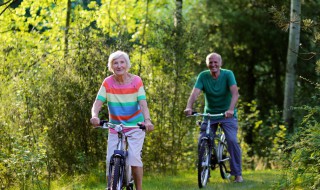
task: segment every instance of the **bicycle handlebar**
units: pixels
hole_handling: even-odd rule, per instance
[[[116,130],[117,131],[122,131],[123,127],[125,127],[125,125],[121,124],[114,124],[110,122],[109,122],[106,120],[100,120],[100,126],[95,128],[100,128],[105,129],[112,128]],[[145,130],[146,128],[144,124],[140,122],[138,123],[137,124],[137,125],[140,129]]]
[[[194,116],[199,116],[212,117],[216,117],[225,116],[225,113],[213,114],[208,113],[204,113],[192,112],[192,114],[187,117]]]

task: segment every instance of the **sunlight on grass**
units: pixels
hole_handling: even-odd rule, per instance
[[[234,189],[240,190],[243,189],[248,190],[252,189],[257,190],[266,189],[270,189],[273,183],[277,182],[277,181],[281,175],[281,172],[268,170],[266,171],[247,171],[243,173],[244,181],[243,183],[233,183],[232,180],[223,180],[220,176],[219,171],[214,171],[211,173],[211,177],[207,186],[207,189],[231,190]],[[174,176],[154,175],[146,176],[144,180],[144,189],[147,190],[179,190],[177,189],[186,190],[193,190],[198,189],[197,178],[197,171],[190,171],[192,172],[187,172],[177,175],[179,176]]]
[[[280,179],[281,175],[280,171],[267,170],[261,171],[247,171],[243,172],[243,176],[245,181],[242,183],[233,183],[232,180],[223,180],[220,175],[218,170],[214,170],[216,171],[211,171],[211,177],[205,189],[233,190],[265,190],[272,189],[272,185]],[[171,175],[157,174],[150,174],[146,173],[144,177],[143,184],[143,190],[195,190],[199,189],[197,182],[197,171],[193,170],[195,171],[182,172],[175,176]],[[106,189],[104,173],[95,171],[91,174],[86,176],[79,176],[72,178],[64,178],[56,182],[52,185],[52,189],[67,190],[91,190]]]

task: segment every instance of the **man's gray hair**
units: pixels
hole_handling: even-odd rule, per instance
[[[214,55],[218,57],[220,59],[221,65],[222,63],[222,59],[220,54],[216,53],[211,53],[207,55],[206,60],[206,64],[209,65],[209,58]]]

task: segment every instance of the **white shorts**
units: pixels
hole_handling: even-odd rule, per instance
[[[124,134],[127,136],[128,146],[128,156],[126,160],[128,164],[128,165],[142,167],[143,165],[141,157],[142,149],[145,137],[145,131],[142,130],[138,128],[129,131]],[[112,155],[117,147],[118,139],[118,134],[113,134],[109,132],[108,137],[108,143],[106,160],[107,164],[106,163],[107,168],[106,172],[108,175],[108,168],[110,161]]]

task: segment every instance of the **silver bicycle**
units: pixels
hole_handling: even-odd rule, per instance
[[[128,155],[128,149],[127,138],[123,130],[125,126],[122,124],[114,124],[109,122],[105,120],[101,120],[100,123],[100,127],[96,127],[98,128],[105,129],[113,128],[118,134],[118,140],[117,147],[114,151],[113,155],[111,156],[108,174],[108,190],[122,190],[124,189],[129,190],[133,190],[134,183],[132,175],[131,166],[127,165],[126,159]],[[144,130],[145,126],[141,123],[139,123],[137,124],[139,128]]]
[[[218,164],[221,176],[224,179],[229,179],[231,175],[230,172],[230,160],[231,158],[228,152],[227,147],[227,143],[225,137],[225,135],[222,130],[219,123],[214,124],[217,126],[216,134],[213,134],[211,123],[210,119],[224,116],[223,112],[220,114],[198,113],[194,113],[189,116],[199,116],[203,117],[203,121],[197,122],[200,127],[204,120],[206,121],[206,129],[205,134],[199,139],[198,146],[198,162],[197,166],[198,170],[198,184],[199,188],[205,187],[207,183],[210,176],[210,169],[214,170]]]

